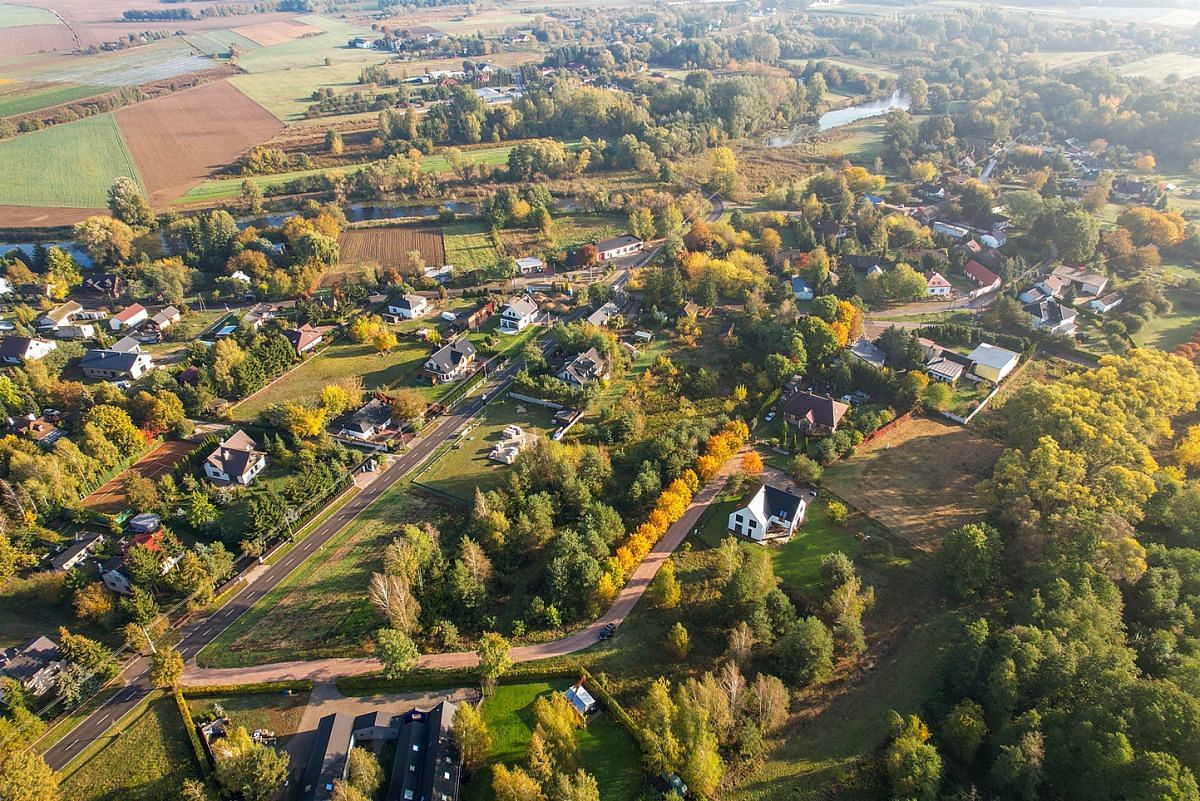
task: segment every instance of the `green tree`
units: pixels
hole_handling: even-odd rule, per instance
[[[998,582],[1000,561],[1003,547],[999,532],[993,527],[985,523],[971,523],[960,527],[950,532],[943,541],[937,560],[941,574],[952,592],[963,598],[973,598],[990,595]]]
[[[690,649],[690,640],[688,632],[681,622],[677,621],[670,629],[668,633],[667,644],[675,658],[681,660],[687,657]]]
[[[934,801],[938,796],[942,773],[942,761],[935,747],[929,741],[929,731],[922,721],[914,714],[905,719],[893,713],[893,739],[885,751],[884,761],[892,791],[892,797],[906,801]]]
[[[794,622],[776,644],[776,662],[781,678],[794,687],[804,687],[823,681],[831,675],[833,670],[833,638],[825,624],[815,617],[805,617]]]
[[[216,760],[216,776],[219,784],[229,793],[248,801],[269,801],[276,796],[288,778],[289,757],[286,752],[277,751],[271,746],[254,742],[244,727],[239,726],[226,737],[217,741],[214,745]]]
[[[963,699],[951,709],[944,719],[942,725],[942,739],[955,757],[965,765],[971,765],[987,735],[988,731],[983,708],[972,699]]]
[[[484,695],[489,694],[498,681],[511,666],[510,649],[508,641],[498,633],[492,632],[486,632],[479,640],[477,651],[481,684]]]
[[[177,649],[164,647],[157,650],[151,658],[150,678],[156,687],[165,688],[172,688],[177,685],[184,671],[184,659]]]
[[[154,226],[154,216],[138,184],[130,177],[118,177],[108,191],[108,207],[115,218],[134,228],[148,228]]]
[[[419,656],[419,652],[416,645],[408,635],[401,631],[389,628],[385,628],[378,631],[376,636],[378,657],[384,666],[384,673],[387,678],[392,679],[398,678],[409,672],[416,664]]]
[[[217,509],[206,493],[196,490],[189,495],[188,512],[188,522],[193,528],[204,529],[210,526],[217,520]]]
[[[674,562],[670,559],[666,559],[663,563],[650,585],[649,590],[651,600],[659,609],[673,609],[678,605],[682,594],[682,587],[676,576]]]
[[[383,784],[384,774],[379,762],[374,753],[362,747],[354,747],[349,751],[347,766],[347,776],[349,784],[368,798],[374,797]]]
[[[469,703],[462,703],[457,706],[453,721],[453,734],[464,764],[475,770],[486,761],[492,750],[492,737],[487,724],[477,706]]]

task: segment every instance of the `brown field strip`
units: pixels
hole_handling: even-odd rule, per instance
[[[80,502],[83,507],[92,511],[111,514],[117,513],[123,510],[126,504],[126,495],[124,489],[124,481],[129,475],[137,474],[156,480],[166,473],[185,458],[196,445],[187,441],[173,441],[164,443],[124,471],[111,479]]]
[[[140,171],[154,206],[164,206],[236,159],[255,146],[270,139],[283,130],[284,124],[227,82],[219,81],[118,110],[114,115]]]
[[[339,239],[341,264],[347,267],[375,264],[387,268],[405,266],[408,252],[416,249],[420,252],[426,266],[440,266],[445,264],[445,249],[441,230],[437,228],[396,227],[392,228],[353,229],[343,232]]]
[[[49,24],[4,28],[0,28],[0,52],[7,57],[28,55],[44,52],[74,49],[75,45],[70,29],[60,24]]]
[[[999,443],[972,430],[942,420],[915,418],[858,449],[852,457],[827,469],[822,484],[921,549],[934,550],[948,531],[963,524],[983,519],[987,508],[978,484],[990,475],[992,467],[1002,448]]]
[[[109,215],[108,209],[26,207],[0,205],[0,229],[9,228],[13,229],[41,227],[55,227],[72,225],[94,215]]]
[[[309,34],[319,34],[324,32],[320,29],[297,20],[281,20],[283,21],[265,22],[231,28],[233,32],[265,47],[276,45],[297,39]]]

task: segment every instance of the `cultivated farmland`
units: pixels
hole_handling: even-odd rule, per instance
[[[74,46],[74,40],[69,29],[61,24],[48,24],[20,27],[0,27],[0,52],[8,56],[15,56],[69,49]]]
[[[100,209],[106,206],[108,189],[117,177],[130,176],[140,180],[140,175],[112,115],[101,115],[15,137],[0,143],[0,174],[5,178],[0,183],[0,205],[61,208],[66,207]],[[53,153],[55,158],[46,158],[47,153]]]
[[[1162,80],[1170,76],[1176,76],[1182,80],[1189,80],[1200,76],[1200,57],[1179,53],[1167,53],[1153,56],[1125,65],[1118,70],[1122,75],[1134,77],[1143,77],[1158,80]]]
[[[16,82],[9,84],[0,84],[0,116],[14,116],[44,109],[82,99],[103,91],[94,86],[78,84],[43,84],[24,82]],[[0,29],[0,48],[3,48],[3,31]]]
[[[447,263],[441,228],[394,227],[388,228],[353,229],[343,232],[339,240],[342,263],[348,266],[370,264],[376,264],[386,268],[393,268],[405,265],[408,252],[418,250],[427,266],[440,266]]]
[[[277,134],[283,127],[273,116],[226,82],[216,82],[118,110],[115,115],[144,178],[153,205],[163,205],[186,192],[218,169],[230,163],[251,148]]]
[[[274,22],[258,23],[234,28],[233,32],[250,40],[256,44],[265,47],[273,46],[309,35],[320,34],[322,30],[299,20],[284,20]]]
[[[57,17],[49,10],[30,6],[6,3],[0,3],[0,28],[48,25],[59,23]]]

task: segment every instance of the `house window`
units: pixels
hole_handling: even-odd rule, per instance
[[[745,523],[743,515],[739,513],[735,517],[735,521],[738,525]]]

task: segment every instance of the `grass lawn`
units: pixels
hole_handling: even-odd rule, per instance
[[[108,190],[117,177],[128,176],[140,181],[140,175],[112,116],[105,114],[60,125],[0,142],[0,173],[5,177],[0,183],[0,205],[99,208],[106,207]],[[54,153],[54,158],[46,159],[46,153]]]
[[[21,645],[40,635],[56,635],[59,625],[67,624],[72,631],[112,642],[115,636],[82,624],[76,619],[69,605],[60,602],[63,575],[57,573],[33,574],[26,578],[12,578],[0,590],[0,650]]]
[[[29,26],[34,25],[48,25],[57,24],[59,20],[51,10],[24,5],[5,3],[0,3],[0,28]]]
[[[519,425],[526,433],[547,434],[554,430],[553,411],[547,408],[506,398],[488,404],[475,426],[452,441],[419,477],[421,483],[468,501],[472,498],[476,486],[485,491],[493,489],[502,482],[508,471],[508,466],[488,458],[494,446],[501,440],[503,429],[510,425]]]
[[[402,384],[415,384],[414,374],[431,352],[430,347],[415,340],[402,340],[396,348],[387,354],[379,354],[371,344],[355,344],[346,339],[341,339],[262,391],[232,409],[233,419],[240,421],[253,421],[259,413],[273,404],[288,401],[303,401],[317,398],[323,387],[339,379],[351,376],[360,376],[367,390],[387,389]]]
[[[1134,337],[1134,341],[1140,346],[1169,351],[1190,339],[1200,327],[1200,298],[1178,286],[1165,285],[1163,289],[1166,297],[1174,305],[1170,314],[1150,319]],[[1175,268],[1173,272],[1184,273],[1183,268]]]
[[[99,87],[81,84],[55,84],[27,86],[23,85],[14,91],[5,91],[6,87],[0,81],[0,116],[12,116],[32,112],[96,95]]]
[[[271,490],[279,491],[287,481],[290,474],[287,468],[268,460],[267,466],[249,487],[239,488],[234,498],[228,505],[218,508],[217,527],[225,532],[240,532],[246,528],[246,514],[251,500],[258,495],[263,494]]]
[[[170,696],[156,693],[75,759],[62,774],[62,795],[72,801],[176,801],[181,797],[180,788],[185,779],[200,777],[198,766],[174,700]]]
[[[987,507],[978,490],[978,483],[988,475],[1000,449],[1000,444],[971,430],[942,420],[916,418],[860,448],[854,456],[826,469],[822,485],[921,549],[933,549],[948,530],[983,517]]]
[[[839,551],[854,559],[860,551],[862,543],[854,534],[854,525],[852,521],[840,526],[831,521],[826,510],[826,500],[820,500],[808,506],[803,524],[795,536],[786,544],[770,547],[776,574],[789,586],[803,590],[811,588],[819,578],[820,562],[825,555]]]
[[[212,711],[215,705],[219,705],[230,718],[235,726],[240,725],[252,732],[257,728],[272,730],[279,738],[281,747],[285,745],[288,738],[295,734],[301,722],[309,697],[308,692],[297,692],[290,695],[279,693],[245,694],[188,698],[187,702],[192,715],[197,718]]]
[[[815,801],[826,798],[830,784],[862,755],[870,751],[888,736],[888,721],[891,709],[903,714],[918,712],[936,686],[939,663],[937,656],[948,640],[949,626],[945,615],[923,618],[876,669],[865,674],[861,681],[835,696],[827,706],[802,715],[771,742],[773,749],[762,768],[747,777],[729,797],[733,801]]]
[[[487,269],[498,261],[498,255],[491,241],[489,230],[484,223],[476,221],[451,223],[443,228],[443,239],[447,262],[458,269],[467,270]]]
[[[605,714],[601,714],[578,733],[580,752],[580,767],[596,777],[603,801],[628,801],[635,797],[642,784],[639,753],[631,737]],[[482,707],[483,715],[490,728],[493,739],[493,750],[490,762],[512,764],[523,762],[535,723],[533,703],[540,696],[565,690],[569,682],[562,680],[554,683],[536,682],[498,686],[494,694],[486,699]],[[491,786],[491,765],[482,768],[464,788],[463,801],[490,801],[494,796]]]
[[[336,93],[362,88],[357,81],[363,67],[368,64],[383,63],[384,59],[377,51],[351,50],[345,46],[348,38],[333,39],[328,34],[308,39],[301,39],[268,48],[261,48],[239,58],[239,67],[244,61],[253,61],[252,57],[259,54],[268,57],[278,48],[306,42],[318,42],[331,53],[346,52],[371,55],[358,61],[336,62],[327,66],[323,63],[323,56],[314,56],[310,62],[283,69],[251,72],[230,77],[230,83],[283,122],[294,123],[304,120],[307,109],[313,104],[312,93],[320,88],[331,88]]]
[[[365,594],[370,575],[381,568],[383,551],[399,527],[406,523],[442,523],[443,507],[421,495],[414,494],[408,482],[397,482],[341,532],[313,554],[200,653],[198,661],[206,667],[234,667],[288,660],[364,655],[366,640],[381,622]]]

